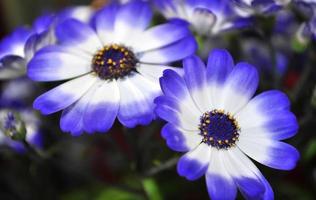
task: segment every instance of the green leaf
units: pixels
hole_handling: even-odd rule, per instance
[[[292,39],[291,44],[293,50],[298,53],[302,53],[307,49],[308,45],[308,41],[301,41],[296,37]]]
[[[143,187],[147,195],[150,200],[161,200],[163,199],[160,193],[158,185],[154,179],[152,178],[148,178],[143,180]]]
[[[111,187],[104,190],[99,194],[95,200],[143,200],[144,198],[139,195],[117,188]]]
[[[312,140],[308,143],[306,150],[304,152],[303,156],[303,160],[307,162],[308,161],[312,159],[316,156],[316,139]]]

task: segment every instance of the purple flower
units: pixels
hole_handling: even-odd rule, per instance
[[[248,157],[272,168],[283,170],[289,170],[294,168],[299,158],[299,152],[292,146],[280,141],[294,136],[299,128],[295,115],[290,111],[290,102],[285,94],[276,90],[264,92],[254,97],[259,81],[258,73],[252,65],[242,62],[235,65],[231,56],[226,50],[213,50],[208,59],[207,67],[196,55],[184,60],[184,76],[182,77],[172,70],[166,70],[160,79],[163,95],[155,99],[157,115],[168,122],[162,130],[162,135],[169,147],[174,150],[187,153],[179,159],[177,168],[179,175],[189,180],[195,180],[205,175],[207,187],[211,199],[236,199],[237,188],[246,199],[273,199],[273,192],[270,185],[258,169]]]
[[[247,26],[251,23],[249,18],[242,18],[237,15],[233,10],[233,6],[229,0],[186,0],[182,1],[172,0],[155,0],[154,2],[156,6],[163,15],[168,19],[179,19],[184,20],[191,24],[193,28],[197,33],[207,35],[215,35],[228,30],[242,28]]]
[[[46,46],[56,43],[55,26],[60,23],[66,19],[74,18],[86,22],[90,20],[93,12],[92,8],[88,6],[80,6],[76,7],[72,7],[64,10],[57,15],[53,14],[46,14],[36,19],[31,28],[21,27],[17,28],[13,33],[3,39],[0,43],[0,79],[10,79],[19,77],[25,75],[26,71],[26,65],[32,58],[37,51]]]
[[[45,48],[38,52],[28,65],[28,76],[32,79],[38,81],[51,81],[68,80],[67,82],[47,92],[36,99],[33,106],[44,114],[50,114],[63,110],[60,125],[62,130],[77,135],[85,131],[90,133],[97,132],[106,132],[111,128],[116,118],[126,127],[133,127],[139,124],[147,126],[155,117],[153,99],[161,93],[158,80],[163,70],[173,68],[167,66],[167,64],[184,58],[193,54],[197,45],[186,25],[174,23],[168,23],[148,28],[151,21],[152,11],[147,3],[139,1],[133,1],[121,6],[114,4],[108,6],[97,12],[93,19],[92,25],[75,20],[66,20],[56,28],[56,34],[60,44]]]
[[[290,3],[291,0],[233,0],[235,3],[236,4],[235,9],[240,15],[245,16],[250,16],[256,14],[269,14],[279,10]]]
[[[43,140],[42,135],[39,128],[40,122],[36,114],[33,110],[27,109],[21,109],[17,110],[0,108],[0,145],[7,145],[11,147],[16,151],[20,153],[25,152],[25,148],[23,144],[19,139],[20,135],[26,134],[24,139],[31,145],[35,148],[42,148],[43,144]]]
[[[257,40],[251,39],[247,39],[249,40],[243,40],[242,45],[245,60],[247,60],[252,64],[262,73],[266,74],[270,76],[274,71],[275,70],[279,75],[283,75],[286,71],[288,66],[288,57],[287,52],[286,52],[281,49],[274,47],[272,48],[275,48],[275,55],[273,55],[269,46],[264,42]]]

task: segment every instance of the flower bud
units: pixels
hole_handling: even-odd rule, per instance
[[[1,129],[5,135],[9,137],[14,140],[18,140],[21,141],[25,139],[26,135],[26,129],[24,121],[21,118],[18,113],[15,113],[11,111],[7,111],[3,116],[0,123],[1,123]]]

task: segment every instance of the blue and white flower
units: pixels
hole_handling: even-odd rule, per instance
[[[90,22],[91,19],[95,12],[95,10],[93,7],[89,6],[74,6],[65,9],[58,14],[57,15],[58,24],[67,19],[73,18],[83,22]]]
[[[12,34],[4,38],[0,43],[0,79],[4,79],[15,78],[24,75],[26,70],[25,67],[25,60],[23,59],[24,55],[24,47],[27,40],[31,35],[33,33],[29,29],[24,27],[20,27],[15,30]]]
[[[62,22],[63,20],[73,18],[86,22],[90,20],[93,12],[93,9],[89,6],[78,6],[76,7],[72,7],[65,10],[56,15],[52,14],[47,14],[42,16],[35,20],[31,28],[27,27],[20,27],[15,30],[12,34],[4,38],[0,43],[0,79],[10,79],[19,77],[25,75],[26,71],[26,66],[27,64],[38,50],[48,45],[57,43],[56,38],[54,32],[54,28],[57,24]]]
[[[234,66],[233,57],[225,50],[213,50],[209,57],[207,66],[195,55],[184,60],[184,76],[182,77],[172,70],[165,70],[160,81],[164,95],[155,99],[157,115],[167,122],[162,131],[162,135],[166,140],[168,146],[175,151],[188,152],[178,160],[177,170],[179,174],[189,180],[196,180],[205,174],[207,187],[211,199],[236,199],[237,187],[246,199],[273,199],[273,192],[268,182],[247,156],[269,167],[284,170],[289,170],[294,168],[299,157],[298,151],[293,147],[281,141],[295,135],[299,127],[295,116],[290,110],[290,101],[284,93],[274,90],[264,92],[252,98],[257,88],[259,80],[258,74],[255,68],[249,64],[241,62]]]
[[[271,48],[266,42],[252,39],[242,40],[242,49],[243,57],[256,67],[260,73],[268,75],[267,78],[272,76],[270,75],[275,72],[279,75],[283,75],[287,70],[289,62],[289,60],[287,52],[280,48],[280,45],[271,47],[275,50],[274,55],[271,52]]]
[[[296,33],[296,36],[299,42],[306,44],[311,39],[315,40],[316,38],[316,2],[310,3],[312,2],[298,1],[295,3],[297,4],[297,8],[304,14],[307,19],[304,23],[301,24]]]
[[[233,10],[233,6],[229,0],[164,0],[155,0],[154,2],[156,6],[167,19],[181,19],[186,21],[190,23],[195,31],[200,34],[209,35],[214,35],[227,30],[241,28],[249,25],[250,21],[248,18],[242,18],[238,16]]]
[[[12,148],[16,151],[20,153],[25,152],[25,147],[22,141],[14,140],[15,134],[21,134],[20,131],[26,131],[25,141],[31,145],[35,148],[43,148],[43,140],[42,135],[39,128],[40,122],[37,115],[34,111],[35,110],[27,109],[16,110],[12,109],[6,109],[0,108],[0,145],[7,145]],[[20,130],[24,128],[26,130]]]
[[[290,3],[292,1],[290,0],[232,0],[234,1],[236,5],[235,9],[237,13],[243,16],[250,16],[256,14],[267,14],[272,13],[279,10]]]
[[[60,124],[62,131],[69,132],[75,135],[85,131],[90,133],[95,132],[105,132],[110,129],[117,117],[120,122],[127,127],[133,127],[138,124],[145,125],[151,122],[155,117],[153,110],[154,106],[153,99],[161,94],[159,79],[164,69],[172,68],[165,65],[193,54],[196,49],[196,43],[186,25],[173,23],[163,24],[147,29],[151,21],[152,11],[147,3],[139,1],[133,1],[121,6],[114,4],[108,6],[101,10],[93,17],[94,21],[92,26],[76,20],[68,20],[58,26],[56,32],[60,45],[50,46],[38,52],[28,65],[28,76],[32,79],[38,81],[49,81],[70,80],[65,83],[51,90],[37,98],[33,106],[44,114],[50,114],[63,110]]]
[[[2,84],[0,95],[0,108],[13,108],[15,109],[26,108],[32,101],[36,92],[39,88],[35,85],[33,81],[30,80],[26,77],[23,77],[15,79],[6,82]]]
[[[8,145],[18,152],[24,152],[25,150],[23,143],[19,141],[11,139],[10,137],[15,137],[15,134],[20,134],[21,129],[26,129],[26,136],[25,138],[28,143],[32,145],[36,148],[41,148],[43,144],[41,131],[40,130],[40,120],[37,113],[32,109],[28,106],[30,102],[36,88],[32,81],[24,77],[9,81],[2,85],[0,96],[0,144]]]
[[[298,3],[303,3],[311,5],[316,4],[316,1],[314,0],[293,0],[293,2]]]

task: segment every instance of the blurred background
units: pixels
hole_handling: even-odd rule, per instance
[[[160,130],[164,122],[157,121],[147,127],[140,127],[130,130],[124,128],[118,123],[106,134],[83,135],[78,137],[73,137],[60,131],[59,126],[60,113],[49,116],[41,116],[44,141],[43,148],[39,151],[35,151],[31,147],[25,152],[17,152],[6,146],[0,146],[0,200],[35,200],[39,199],[52,200],[58,199],[65,200],[116,200],[149,199],[153,200],[170,199],[183,199],[187,200],[208,199],[204,178],[192,182],[178,176],[176,169],[176,162],[180,155],[169,149],[160,135]],[[256,164],[273,188],[277,199],[309,200],[316,199],[316,131],[315,105],[316,99],[314,97],[316,57],[315,44],[311,44],[308,48],[295,50],[289,57],[289,63],[285,72],[282,71],[282,77],[277,80],[277,84],[271,84],[270,79],[263,77],[261,90],[271,89],[276,87],[289,94],[293,103],[293,111],[299,117],[300,130],[297,136],[287,141],[299,149],[301,153],[301,159],[295,170],[289,171],[279,171]],[[0,38],[11,32],[14,28],[25,24],[30,25],[34,19],[42,14],[57,11],[69,6],[80,5],[88,5],[92,1],[86,0],[0,0]],[[256,39],[256,35],[251,31],[244,31],[239,38],[236,34],[225,36],[226,43],[220,45],[229,49],[236,60],[243,59],[251,62],[250,58],[240,53],[242,46],[249,42],[249,38]],[[28,105],[32,105],[33,99],[40,94],[43,89],[52,88],[55,84],[37,83],[34,87],[42,88],[35,91],[32,98],[25,100]],[[262,19],[262,24],[274,22],[272,18]],[[107,0],[97,0],[93,5],[104,4]],[[6,82],[1,82],[2,88]]]

